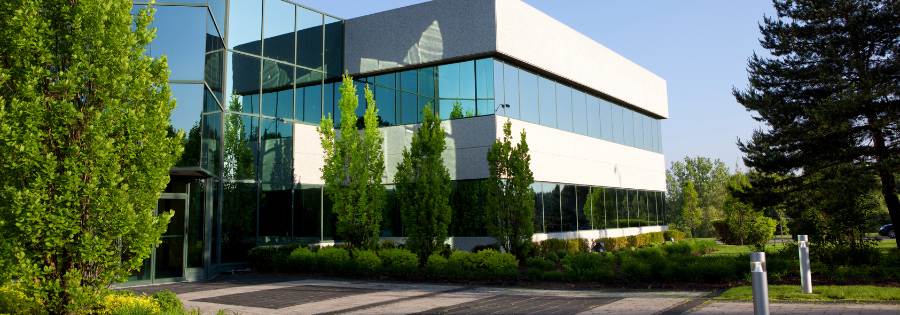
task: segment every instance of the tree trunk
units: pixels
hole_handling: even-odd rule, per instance
[[[895,184],[895,178],[893,173],[889,171],[879,171],[879,176],[881,180],[881,189],[892,223],[896,224],[900,223],[900,199],[898,199],[898,193]],[[900,248],[900,238],[896,238],[896,244],[897,248]],[[895,225],[895,233],[897,227]]]

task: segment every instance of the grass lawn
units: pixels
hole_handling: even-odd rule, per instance
[[[707,256],[736,256],[742,254],[746,254],[751,252],[750,246],[732,245],[720,245],[722,244],[716,246],[716,251],[706,255]],[[878,241],[876,248],[886,251],[896,248],[896,240],[892,239],[884,239]],[[766,245],[766,251],[771,252],[780,249],[784,246],[782,243],[771,243]],[[709,240],[714,240],[713,238],[709,238]]]
[[[773,301],[786,301],[817,300],[830,301],[834,300],[869,301],[896,301],[900,300],[900,288],[895,288],[871,286],[813,286],[813,294],[802,294],[800,286],[784,285],[771,285],[769,288],[769,298]],[[740,286],[729,289],[716,299],[725,299],[752,300],[752,291],[751,286]]]

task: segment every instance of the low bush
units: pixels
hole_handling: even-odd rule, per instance
[[[547,258],[550,253],[554,253],[566,249],[567,244],[566,240],[562,239],[547,239],[536,243],[534,247],[538,249],[539,254],[543,257]]]
[[[531,257],[526,259],[526,266],[530,268],[537,269],[541,271],[549,270],[557,264],[553,261],[547,260],[541,257]]]
[[[454,262],[464,269],[469,270],[473,270],[479,266],[481,262],[477,259],[479,258],[476,254],[468,252],[462,251],[454,251],[450,256],[449,261]]]
[[[18,288],[18,285],[14,284],[7,284],[9,285],[0,286],[0,314],[21,315],[38,313],[37,312],[40,306],[34,299],[26,297]]]
[[[537,268],[529,268],[526,272],[526,277],[530,280],[534,281],[535,280],[539,280],[541,279],[543,275],[543,271],[541,269]]]
[[[377,270],[375,269],[382,265],[382,259],[374,252],[370,250],[358,250],[360,249],[352,251],[353,261],[355,261],[357,270],[363,273],[367,273]]]
[[[349,252],[345,249],[332,246],[326,246],[316,251],[316,264],[319,270],[330,272],[337,272],[342,270],[346,261],[350,260]]]
[[[590,252],[590,248],[587,239],[581,238],[574,238],[566,240],[566,249],[569,254],[572,254],[576,252],[580,252],[585,253]]]
[[[556,263],[560,260],[559,259],[558,255],[555,252],[551,252],[546,255],[547,259],[555,263]]]
[[[543,278],[546,280],[551,281],[559,281],[563,279],[564,275],[562,272],[558,271],[548,271],[543,274]]]
[[[155,293],[149,297],[156,301],[159,307],[160,311],[164,312],[175,313],[179,313],[184,311],[184,307],[182,302],[174,293],[169,290],[164,290]]]
[[[668,230],[663,232],[662,232],[664,237],[667,243],[668,242],[670,238],[677,242],[685,238],[686,237],[686,233],[676,230]]]
[[[316,253],[312,252],[309,248],[300,247],[292,251],[288,259],[287,265],[291,268],[295,270],[312,270],[316,269],[316,265],[317,261]]]
[[[426,266],[433,266],[439,269],[443,269],[446,265],[448,261],[449,260],[439,253],[434,253],[428,257],[426,264]]]
[[[483,250],[488,249],[492,249],[496,251],[500,251],[500,247],[498,243],[492,243],[494,244],[482,245],[477,245],[473,248],[471,252],[473,253],[477,253]]]
[[[470,273],[469,269],[465,267],[461,264],[459,260],[452,260],[453,256],[451,254],[451,259],[447,263],[443,271],[444,276],[451,279],[458,279],[469,278]]]
[[[514,255],[507,253],[501,253],[498,251],[491,249],[486,249],[477,253],[478,259],[481,263],[479,266],[491,271],[500,271],[508,269],[513,269],[518,266],[519,262]]]
[[[270,246],[262,246],[260,247],[255,247],[248,251],[248,260],[250,267],[259,270],[271,270],[274,266],[275,256],[279,254],[277,248]]]
[[[414,264],[417,268],[418,264],[418,256],[410,251],[405,249],[400,249],[396,248],[394,249],[389,249],[381,250],[377,252],[378,255],[386,266],[404,266],[408,264]]]

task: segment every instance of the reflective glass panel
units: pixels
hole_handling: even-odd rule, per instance
[[[262,18],[262,1],[254,0],[230,0],[229,16],[228,43],[228,48],[256,55],[260,55],[261,51]]]
[[[602,139],[602,130],[600,104],[600,100],[594,96],[586,95],[586,111],[587,131],[587,135],[598,139]]]
[[[623,124],[624,132],[623,134],[624,144],[630,146],[635,147],[635,137],[634,130],[635,132],[634,119],[634,112],[629,109],[623,108]]]
[[[645,115],[642,115],[643,125],[643,132],[644,144],[643,146],[645,150],[653,151],[653,135],[652,131],[651,118]]]
[[[212,172],[215,176],[219,174],[220,158],[220,140],[222,136],[222,113],[203,115],[203,126],[201,132],[202,143],[201,144],[201,167]]]
[[[296,7],[296,48],[296,59],[297,65],[319,70],[323,70],[323,15],[319,13],[300,7]]]
[[[327,118],[331,118],[335,123],[339,122],[339,118],[334,115],[336,114],[334,110],[335,106],[335,98],[334,91],[337,84],[333,83],[329,83],[324,85],[323,98],[323,117]]]
[[[562,228],[563,231],[574,231],[578,229],[578,220],[576,200],[576,192],[575,185],[562,185],[561,204]]]
[[[296,6],[280,0],[265,0],[264,10],[263,45],[263,56],[282,61],[292,63],[294,62],[294,10]]]
[[[425,96],[434,97],[435,87],[434,68],[428,67],[430,68],[423,68],[418,70],[418,93]]]
[[[294,242],[302,242],[309,243],[321,241],[321,221],[322,209],[321,186],[309,185],[297,185],[294,191]]]
[[[483,189],[483,181],[479,180],[471,180],[467,181],[455,181],[451,182],[452,190],[450,200],[452,215],[450,233],[454,236],[481,236],[485,235],[483,227],[484,215],[482,205]]]
[[[193,126],[199,124],[200,115],[203,110],[204,99],[205,90],[202,84],[178,84],[170,83],[170,89],[172,94],[172,98],[177,102],[177,106],[172,112],[170,119],[170,123],[175,129],[184,131],[186,137]]]
[[[507,103],[504,97],[504,66],[501,62],[497,60],[493,60],[493,82],[494,98],[497,104],[503,104]]]
[[[223,85],[224,77],[223,66],[225,51],[221,50],[216,52],[210,53],[205,55],[204,76],[204,80],[219,101],[223,101]]]
[[[560,185],[549,183],[542,183],[543,191],[544,213],[544,225],[547,233],[554,232],[558,232],[562,231],[562,225],[560,209],[560,199],[561,189]]]
[[[293,66],[266,60],[264,60],[262,77],[261,114],[268,116],[290,119],[293,115],[292,109],[293,99]]]
[[[477,111],[477,115],[481,116],[482,115],[490,115],[494,113],[495,106],[495,101],[493,100],[477,100],[476,103]]]
[[[209,180],[212,184],[207,188],[211,189],[209,193],[212,197],[211,216],[211,239],[210,250],[211,264],[215,265],[219,263],[219,246],[220,248],[219,240],[221,239],[220,230],[220,216],[219,201],[220,181],[213,179]]]
[[[397,125],[396,112],[396,94],[399,93],[392,89],[382,87],[378,86],[375,92],[376,107],[378,110],[379,126],[388,126]]]
[[[641,149],[644,149],[644,138],[643,129],[644,131],[643,122],[643,115],[637,112],[633,112],[634,130],[634,147]]]
[[[586,186],[575,186],[576,214],[577,230],[589,230],[593,229],[590,219],[592,212],[591,204],[587,202],[590,191],[590,187]]]
[[[259,208],[259,241],[260,245],[267,244],[286,244],[292,241],[291,229],[292,215],[292,184],[261,184]]]
[[[213,14],[213,18],[216,22],[220,34],[224,34],[225,24],[226,0],[209,0],[208,3],[210,11]]]
[[[289,183],[293,182],[293,165],[292,161],[293,151],[293,123],[266,119],[261,119],[261,140],[260,144],[261,156],[260,177],[262,181],[271,182]]]
[[[207,14],[207,18],[206,29],[207,33],[206,38],[205,48],[207,52],[224,49],[224,40],[211,15]]]
[[[479,99],[493,99],[494,97],[493,59],[489,58],[475,61],[476,97]],[[485,115],[487,112],[479,112],[479,115]]]
[[[624,129],[622,119],[623,115],[623,111],[621,107],[614,104],[609,104],[612,108],[611,114],[612,120],[612,129],[613,141],[620,144],[624,144]]]
[[[476,98],[476,89],[475,66],[475,61],[466,61],[459,63],[459,98],[470,99]]]
[[[310,123],[317,124],[321,123],[322,111],[321,105],[322,101],[322,85],[315,85],[303,88],[304,97],[303,102],[304,117],[303,121]]]
[[[232,111],[247,113],[259,113],[260,76],[261,68],[261,59],[237,53],[229,52],[228,78],[228,84],[226,94],[226,99],[228,103],[226,109]],[[234,100],[231,95],[238,96]]]
[[[515,119],[519,119],[520,115],[519,86],[519,73],[518,69],[508,64],[504,64],[504,68],[503,72],[504,76],[504,95],[505,103],[509,106],[508,108],[504,107],[498,114]]]
[[[460,98],[460,72],[459,70],[460,64],[456,63],[452,64],[444,65],[439,66],[437,70],[439,81],[439,97],[443,99],[456,99]]]
[[[256,180],[256,163],[258,155],[258,136],[259,118],[234,114],[229,114],[225,116],[224,171],[223,177],[230,179]]]
[[[561,84],[557,84],[557,89],[556,93],[557,101],[557,112],[558,116],[557,119],[558,129],[573,132],[573,120],[572,93],[572,89],[569,87]]]
[[[221,259],[222,263],[243,262],[247,261],[247,252],[256,245],[257,207],[257,183],[236,183],[224,182],[223,187],[223,196],[220,245],[221,249]]]
[[[659,153],[663,153],[663,144],[662,137],[661,126],[662,120],[657,120],[658,126],[657,130],[658,134],[658,143],[659,141],[658,147],[658,151]]]
[[[609,141],[614,141],[614,129],[613,116],[612,109],[613,105],[606,101],[598,98],[600,109],[600,117],[601,139]]]
[[[325,70],[329,78],[334,77],[340,77],[343,67],[342,63],[343,59],[343,21],[327,16],[325,16],[325,29],[324,50]]]
[[[624,228],[629,227],[628,222],[629,216],[628,205],[628,191],[625,189],[617,189],[617,207],[618,211],[617,218],[619,228]]]
[[[534,233],[544,233],[543,220],[543,202],[542,183],[537,182],[530,185],[534,198],[534,212],[532,221],[533,225]]]
[[[321,240],[334,240],[340,238],[336,236],[336,227],[337,217],[332,208],[333,204],[328,194],[322,194],[320,199],[322,199],[320,229]]]
[[[380,75],[376,77],[375,78],[374,84],[392,88],[396,88],[396,73],[388,73],[390,74],[386,74]]]
[[[400,113],[400,122],[403,124],[413,124],[417,123],[418,117],[418,97],[414,94],[409,93],[405,92],[401,92],[401,98],[400,102],[401,106]]]
[[[402,234],[402,220],[398,203],[396,190],[394,185],[386,185],[385,190],[385,207],[382,216],[383,220],[380,226],[381,230],[379,234],[380,237],[388,237]],[[455,184],[452,181],[450,185],[452,195],[456,188]],[[448,228],[448,236],[452,236],[452,226]],[[452,204],[450,204],[451,210],[452,212]]]
[[[652,140],[652,151],[654,152],[658,152],[658,129],[657,131],[658,125],[658,120],[656,119],[650,118],[650,125],[651,129],[650,133]]]
[[[588,135],[588,118],[585,101],[585,93],[575,90],[573,90],[572,98],[573,120],[573,129],[576,133],[584,135]]]
[[[542,118],[539,105],[538,82],[539,77],[533,74],[523,70],[519,71],[519,111],[520,119],[526,121],[538,124],[542,122]],[[512,107],[508,110],[516,110],[516,107]],[[542,77],[540,80],[544,80]]]
[[[557,99],[556,92],[556,83],[545,78],[541,77],[539,81],[540,112],[541,124],[542,125],[554,128],[557,128],[557,112],[556,103]]]
[[[400,83],[400,88],[405,91],[416,93],[417,91],[417,70],[409,70],[399,73]]]
[[[206,23],[208,14],[205,7],[163,6],[155,6],[156,12],[152,26],[156,28],[156,37],[150,45],[151,56],[155,58],[166,55],[170,73],[169,80],[199,80],[203,79],[204,54],[206,50]]]
[[[368,106],[367,102],[365,98],[365,89],[370,88],[368,84],[360,82],[354,81],[354,84],[356,88],[357,94],[356,93],[357,101],[357,106],[355,110],[356,117],[364,117],[365,111]]]

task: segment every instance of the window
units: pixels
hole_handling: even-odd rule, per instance
[[[262,13],[262,1],[243,0],[241,1],[230,1],[228,44],[229,49],[233,49],[239,51],[251,54],[258,55],[261,53]]]
[[[508,64],[504,64],[504,97],[505,101],[509,106],[509,108],[504,108],[500,114],[507,117],[515,119],[519,119],[520,115],[519,88],[519,73],[518,69]]]
[[[224,165],[224,177],[229,179],[242,180],[255,180],[258,151],[257,147],[258,141],[259,118],[255,117],[235,114],[229,114],[225,116],[225,136],[225,147],[240,148],[234,151],[226,151]]]
[[[575,90],[573,90],[572,98],[573,120],[573,128],[574,132],[584,135],[588,135],[588,115],[586,107],[586,98],[585,93]],[[598,119],[600,117],[594,116]],[[595,138],[599,138],[599,136]]]
[[[542,183],[535,182],[530,186],[533,193],[534,199],[534,215],[532,220],[533,224],[534,233],[543,233],[545,232],[543,224],[544,217],[543,206],[543,202]]]
[[[537,124],[541,123],[541,118],[547,119],[546,117],[542,117],[539,106],[538,81],[544,79],[526,71],[519,71],[519,88],[520,98],[519,102],[520,106],[519,110],[519,114],[522,120]],[[513,107],[509,109],[516,109]]]
[[[634,148],[644,149],[643,121],[643,115],[637,112],[633,112],[634,132]]]
[[[296,64],[304,67],[321,71],[323,70],[323,15],[319,13],[300,7],[296,7]]]
[[[324,48],[325,60],[324,69],[329,78],[336,77],[340,77],[343,70],[343,21],[328,16],[324,16],[325,32]],[[298,8],[298,10],[302,10],[302,8]]]
[[[226,109],[230,111],[255,114],[259,113],[260,76],[261,68],[261,59],[239,53],[229,52],[228,79],[226,90]],[[236,102],[232,102],[231,95],[236,95],[238,98]]]
[[[388,126],[397,125],[396,112],[396,94],[399,93],[392,89],[377,86],[375,91],[376,107],[378,110],[378,116],[380,119],[380,126]]]
[[[263,70],[261,104],[261,114],[268,116],[289,119],[293,118],[293,85],[294,67],[285,64],[264,60],[263,65]]]
[[[624,131],[623,136],[624,143],[625,145],[634,147],[634,115],[632,110],[623,108],[623,119],[622,117]]]
[[[259,149],[261,154],[260,177],[261,181],[272,182],[289,183],[293,181],[293,123],[273,120],[269,119],[260,119],[261,137]]]
[[[625,139],[623,121],[623,108],[619,106],[614,104],[610,104],[612,109],[612,125],[611,123],[612,129],[613,141],[620,144],[625,144]]]
[[[151,26],[156,28],[156,37],[150,45],[150,54],[154,59],[166,54],[170,72],[169,80],[202,80],[204,73],[204,62],[206,47],[206,25],[208,14],[206,8],[202,7],[168,6],[153,6],[157,11]]]
[[[296,6],[280,0],[265,0],[264,11],[265,17],[263,31],[263,55],[266,57],[290,63],[294,63],[295,19],[295,10]]]
[[[292,206],[292,189],[291,184],[262,184],[261,187],[259,203],[259,232],[258,241],[262,244],[286,244],[292,242]]]
[[[574,131],[573,124],[572,89],[568,87],[557,83],[556,95],[557,101],[556,100],[557,116],[558,114],[557,121],[558,129],[573,132]]]

